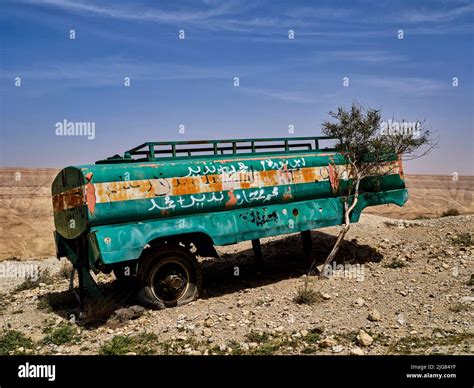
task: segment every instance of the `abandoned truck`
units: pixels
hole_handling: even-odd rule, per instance
[[[52,185],[57,257],[68,257],[79,276],[79,298],[83,300],[84,293],[95,294],[99,289],[90,273],[113,272],[119,279],[133,275],[140,287],[139,298],[142,303],[157,308],[171,307],[185,304],[197,298],[201,283],[200,269],[196,256],[218,257],[215,247],[251,240],[257,261],[261,260],[260,238],[300,231],[306,259],[311,261],[311,230],[343,223],[343,210],[340,187],[347,175],[344,157],[332,147],[321,148],[319,143],[332,141],[326,137],[293,137],[199,141],[147,142],[126,152],[89,165],[67,167],[60,171]],[[381,176],[376,185],[368,181],[362,182],[359,200],[351,216],[351,222],[357,222],[363,209],[368,206],[392,203],[402,206],[407,200],[401,161],[395,156],[386,162],[388,174]],[[70,282],[73,288],[74,272]]]

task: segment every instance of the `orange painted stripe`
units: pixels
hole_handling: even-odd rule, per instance
[[[94,183],[95,203],[103,203],[152,198],[163,196],[174,196],[227,191],[241,189],[257,189],[265,187],[310,183],[330,180],[329,166],[305,167],[294,170],[273,170],[216,174],[204,176],[203,175],[142,180]],[[53,196],[53,206],[55,212],[87,204],[83,186]],[[385,165],[381,172],[396,174],[401,170],[397,161]],[[334,174],[339,179],[347,179],[347,166],[337,165],[334,169]]]

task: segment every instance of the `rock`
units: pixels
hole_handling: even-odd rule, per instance
[[[355,347],[351,349],[350,352],[351,355],[355,355],[360,356],[364,355],[364,351],[359,347]]]
[[[233,316],[231,314],[227,314],[225,317],[225,319],[229,321],[232,320],[233,320]]]
[[[107,333],[109,334],[113,334],[114,332],[114,330],[109,328],[108,330],[107,328]]]
[[[135,352],[128,352],[126,353],[125,354],[125,355],[132,356],[134,356],[138,354]]]
[[[334,339],[328,337],[323,339],[319,342],[319,346],[323,348],[325,348],[332,347],[337,345],[337,341]]]
[[[176,338],[176,340],[181,341],[185,341],[187,340],[187,336],[185,335],[177,335]]]
[[[474,301],[474,297],[470,296],[465,296],[461,298],[460,297],[459,302],[462,304],[472,304]]]
[[[332,352],[334,353],[338,353],[342,352],[344,348],[343,347],[342,345],[336,345],[332,347]]]
[[[193,356],[199,356],[203,354],[198,350],[194,350],[189,353],[189,354]]]
[[[373,321],[380,321],[381,319],[381,317],[380,313],[377,309],[373,309],[369,314],[368,316],[368,320]]]
[[[283,326],[279,326],[275,328],[275,332],[281,333],[284,332],[284,328]]]
[[[309,331],[312,333],[317,334],[321,334],[325,331],[325,327],[323,326],[317,326],[313,328]]]
[[[25,348],[23,347],[18,347],[17,350],[19,352],[24,352],[25,350]]]
[[[406,322],[402,314],[399,314],[397,318],[398,325],[399,323],[402,326],[406,324]]]
[[[303,337],[307,336],[309,332],[306,330],[304,329],[300,331],[300,333]]]
[[[405,297],[406,296],[409,294],[407,292],[402,290],[401,292],[400,290],[400,294]]]
[[[212,327],[214,323],[213,319],[209,317],[204,321],[204,326],[207,327]]]
[[[212,335],[213,334],[211,329],[209,328],[204,328],[202,331],[203,336],[207,337],[205,338],[210,338]]]
[[[330,295],[326,293],[322,293],[321,295],[324,300],[328,300],[331,299],[331,295]]]
[[[126,308],[122,308],[115,311],[113,316],[110,320],[115,321],[122,323],[126,322],[127,321],[136,319],[142,316],[145,312],[146,311],[144,307],[136,305]]]
[[[358,334],[357,339],[360,345],[365,346],[370,346],[373,342],[373,338],[367,333],[363,330],[361,329]]]
[[[248,345],[250,349],[254,349],[258,347],[258,344],[256,342],[252,342],[248,344]]]
[[[354,303],[355,305],[359,306],[363,306],[365,303],[364,299],[360,298],[357,298]]]

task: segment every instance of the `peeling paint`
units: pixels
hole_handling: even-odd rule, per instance
[[[85,189],[85,193],[86,203],[89,210],[92,216],[94,216],[95,208],[96,204],[95,185],[90,182],[86,184]]]
[[[52,196],[53,208],[54,212],[58,212],[67,209],[75,208],[81,206],[85,205],[84,192],[84,187],[80,186]]]
[[[328,164],[329,178],[331,186],[333,193],[337,193],[339,188],[339,181],[336,170],[335,169],[332,163]]]
[[[232,207],[236,205],[237,203],[237,199],[234,194],[232,189],[228,193],[230,199],[226,202],[226,208]]]
[[[288,187],[286,191],[284,192],[283,197],[284,200],[287,201],[291,200],[293,197],[292,193],[291,192],[291,187]]]

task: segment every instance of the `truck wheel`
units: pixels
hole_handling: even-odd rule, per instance
[[[180,246],[172,246],[168,247],[167,245],[155,248],[142,258],[139,267],[138,274],[140,285],[140,291],[138,297],[140,302],[148,306],[161,309],[164,308],[180,306],[197,299],[201,285],[201,276],[198,262],[196,258],[191,252]]]

